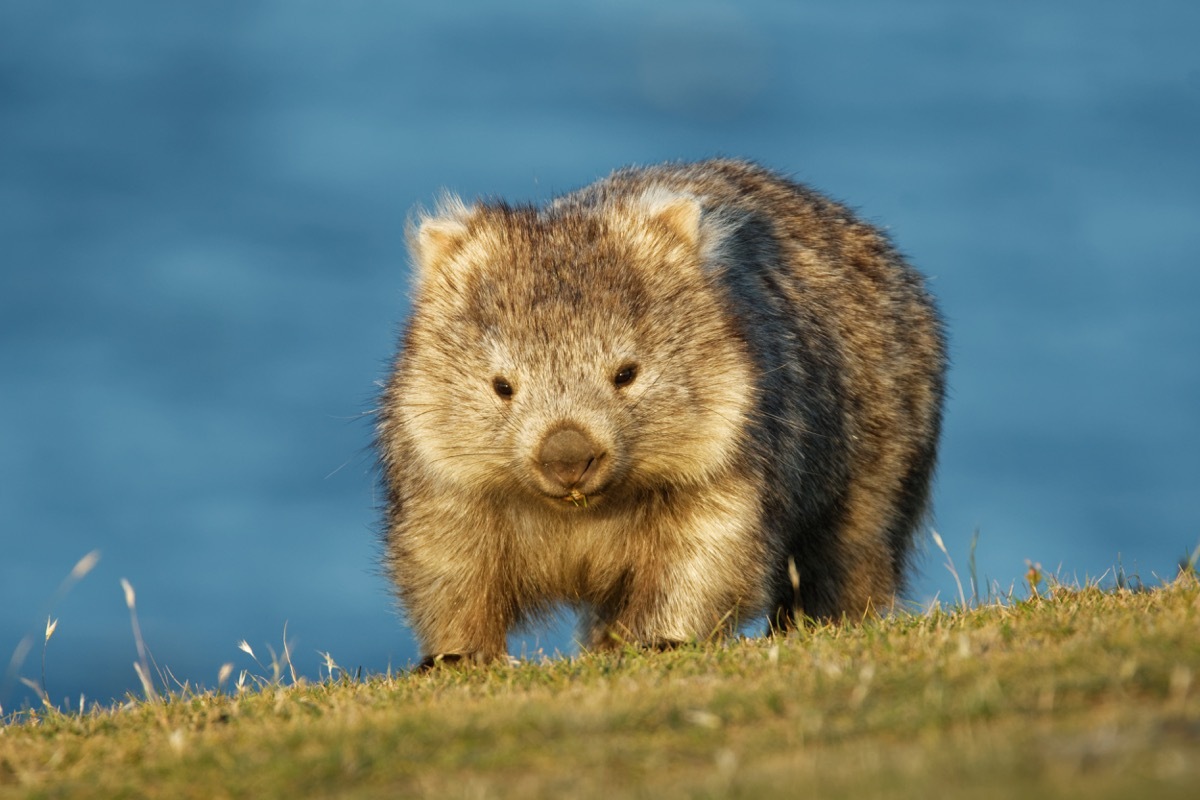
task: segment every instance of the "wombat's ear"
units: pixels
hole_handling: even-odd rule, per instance
[[[653,189],[646,192],[641,199],[645,211],[651,219],[663,225],[682,239],[695,247],[699,243],[701,232],[701,222],[702,210],[700,201],[694,195],[659,189]]]
[[[456,220],[449,220],[438,218],[430,218],[421,221],[417,227],[412,242],[415,258],[423,273],[436,269],[454,252],[465,238],[467,233],[466,225]]]
[[[437,212],[432,215],[421,214],[408,227],[407,236],[412,257],[422,278],[444,267],[452,255],[457,251],[468,236],[468,221],[474,212],[465,206],[460,199],[452,195],[447,195],[440,200]]]

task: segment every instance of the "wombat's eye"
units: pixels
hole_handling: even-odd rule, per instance
[[[628,385],[633,382],[637,374],[637,369],[636,365],[629,364],[622,367],[616,374],[613,379],[614,386],[623,387]]]
[[[513,389],[510,383],[504,377],[495,377],[492,382],[493,388],[497,395],[503,398],[510,398],[513,394]]]

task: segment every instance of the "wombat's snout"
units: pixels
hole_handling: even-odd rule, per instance
[[[542,441],[535,458],[539,470],[551,487],[566,493],[583,486],[585,482],[597,475],[604,455],[590,437],[576,427],[563,427],[553,432]]]

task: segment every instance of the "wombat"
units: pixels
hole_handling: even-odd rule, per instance
[[[750,162],[712,160],[626,169],[540,208],[485,201],[470,206],[451,196],[410,225],[409,242],[416,273],[412,313],[378,413],[378,445],[387,493],[385,564],[427,664],[445,659],[487,661],[504,655],[509,629],[564,604],[580,610],[582,645],[593,649],[628,644],[659,647],[711,637],[765,616],[771,630],[785,630],[803,619],[854,620],[890,604],[901,587],[915,531],[926,513],[940,430],[946,358],[942,322],[923,281],[880,232],[834,201]]]

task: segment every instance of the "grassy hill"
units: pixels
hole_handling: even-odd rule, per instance
[[[0,797],[508,797],[963,797],[1196,797],[1200,788],[1200,587],[1191,575],[1150,591],[1053,588],[1031,598],[967,610],[900,615],[856,626],[816,628],[782,640],[754,639],[699,645],[665,653],[630,652],[481,669],[332,680],[323,683],[247,682],[226,692],[187,692],[74,715],[47,707],[9,716],[0,727]]]

